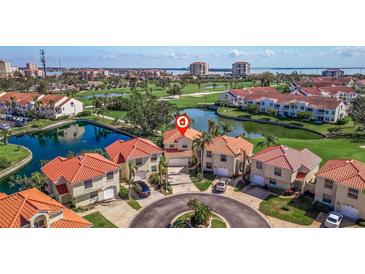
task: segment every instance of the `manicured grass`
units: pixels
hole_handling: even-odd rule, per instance
[[[141,208],[141,205],[138,203],[139,202],[133,199],[131,199],[126,203],[129,203],[127,204],[133,208],[133,209],[138,210]]]
[[[302,225],[311,225],[316,217],[318,216],[319,212],[312,204],[313,199],[306,195],[302,195],[296,199],[283,197],[278,197],[273,195],[269,195],[266,199],[261,202],[259,206],[259,210],[266,215],[271,216],[275,218]]]
[[[307,148],[317,155],[322,158],[321,166],[330,159],[355,159],[360,161],[365,162],[365,149],[359,147],[365,144],[365,140],[359,141],[348,139],[336,139],[326,138],[322,139],[310,140],[288,139],[280,138],[279,143],[290,147],[298,149],[302,149]],[[260,151],[266,147],[257,146],[258,142],[263,141],[263,138],[252,138],[251,141],[255,146],[254,149],[254,154]]]
[[[236,117],[250,115],[252,119],[262,120],[263,119],[268,119],[271,121],[284,123],[289,125],[291,124],[303,127],[309,129],[314,130],[318,132],[323,133],[329,132],[329,129],[334,128],[339,128],[341,131],[341,133],[354,133],[357,128],[354,124],[352,120],[348,123],[344,125],[340,125],[324,123],[322,124],[317,124],[310,122],[303,122],[299,120],[290,118],[271,116],[264,114],[258,113],[260,114],[254,114],[241,110],[236,109],[238,108],[231,108],[227,107],[223,108],[221,106],[218,110],[219,114],[220,113],[227,116]]]
[[[215,177],[209,174],[204,174],[204,178],[201,180],[199,180],[197,176],[194,174],[190,174],[190,178],[193,184],[201,191],[205,191],[209,188],[212,183]]]
[[[105,114],[105,116],[108,116],[113,118],[124,119],[126,115],[126,112],[124,111],[107,111]]]
[[[40,119],[36,120],[33,120],[27,123],[26,123],[24,127],[17,127],[12,129],[13,134],[17,133],[21,133],[25,132],[29,130],[39,129],[50,125],[55,123],[62,122],[60,121],[53,120],[47,119]]]
[[[227,228],[227,224],[217,215],[213,213],[212,216],[212,223],[211,228]],[[188,221],[188,220],[193,214],[193,212],[189,212],[185,213],[178,218],[177,218],[175,222],[184,222]],[[183,227],[178,227],[181,228],[185,228]]]
[[[214,218],[213,217],[212,222],[211,228],[227,228],[227,227],[226,223],[222,220],[220,219]]]
[[[186,96],[175,99],[169,100],[172,104],[176,105],[176,107],[180,109],[189,108],[195,108],[200,107],[203,105],[201,104],[210,103],[215,103],[218,99],[220,95],[219,93],[215,93],[213,94],[198,96]]]
[[[11,144],[3,145],[5,144],[0,144],[0,171],[1,171],[19,162],[29,156],[29,152],[25,149],[22,147],[17,145]]]
[[[117,226],[112,223],[108,220],[99,212],[94,212],[96,213],[92,213],[83,217],[84,218],[93,224],[92,228],[116,228]]]

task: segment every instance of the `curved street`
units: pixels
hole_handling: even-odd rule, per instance
[[[184,194],[180,194],[172,196],[156,201],[140,211],[130,223],[129,227],[134,228],[165,228],[172,221],[174,217],[188,210],[187,205],[188,201],[192,198],[197,198],[211,207],[213,211],[224,217],[232,228],[269,228],[270,226],[266,219],[253,209],[242,203],[227,197],[214,194],[202,193],[188,193]]]

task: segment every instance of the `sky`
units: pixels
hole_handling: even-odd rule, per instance
[[[47,66],[59,66],[59,60],[62,67],[100,67],[111,68],[115,67],[126,68],[181,68],[188,67],[191,62],[196,61],[204,61],[208,62],[211,68],[230,68],[232,63],[238,61],[246,61],[250,62],[252,67],[356,67],[360,66],[365,67],[365,46],[352,47],[346,46],[321,47],[317,46],[309,47],[272,47],[268,46],[252,47],[230,46],[220,47],[201,47],[197,46],[187,47],[166,47],[162,46],[158,47],[143,47],[139,46],[133,47],[116,47],[112,46],[98,47],[73,46],[33,47],[16,46],[12,47],[0,47],[0,59],[7,60],[14,66],[24,67],[26,63],[33,63],[40,64],[39,59],[39,51],[42,47],[46,52]]]

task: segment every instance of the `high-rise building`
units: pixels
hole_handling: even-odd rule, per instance
[[[209,73],[209,67],[208,63],[204,62],[195,62],[191,64],[190,65],[190,74],[198,76],[201,75],[208,75]]]
[[[326,77],[339,78],[343,76],[344,76],[344,71],[340,69],[336,68],[329,68],[322,71],[322,76]]]
[[[247,76],[250,72],[250,64],[247,62],[239,61],[241,62],[236,62],[232,64],[232,75],[235,77]]]
[[[12,73],[12,71],[11,64],[9,62],[2,60],[0,60],[0,74],[8,74]]]

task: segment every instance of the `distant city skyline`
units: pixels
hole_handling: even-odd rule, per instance
[[[62,67],[95,67],[114,68],[118,67],[123,68],[186,68],[191,63],[195,61],[205,61],[209,63],[210,68],[230,68],[232,64],[237,61],[246,61],[251,63],[253,67],[361,67],[365,67],[365,47],[350,47],[346,46],[320,47],[316,46],[310,47],[244,47],[236,46],[214,47],[162,47],[143,47],[139,46],[133,47],[109,47],[111,46],[99,47],[73,46],[67,47],[61,46],[49,47],[33,47],[16,46],[12,47],[0,47],[0,58],[8,61],[14,66],[24,67],[26,63],[35,63],[40,65],[39,54],[39,50],[42,48],[46,50],[47,66],[52,67],[58,67],[60,61]]]

